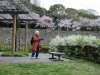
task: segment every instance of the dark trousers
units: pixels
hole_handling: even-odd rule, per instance
[[[32,53],[32,57],[36,56],[35,57],[37,58],[39,54],[39,50],[33,50]]]

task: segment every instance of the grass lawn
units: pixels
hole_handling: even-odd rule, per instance
[[[52,62],[38,63],[40,62],[36,63],[31,63],[15,64],[0,64],[0,75],[100,75],[100,65],[98,64],[93,63],[91,62],[87,62],[82,60],[78,60],[74,61],[76,60],[70,60],[72,61],[57,62]]]

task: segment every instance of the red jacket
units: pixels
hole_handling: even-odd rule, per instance
[[[39,45],[40,40],[38,35],[36,34],[34,34],[33,37],[33,41],[32,50],[38,50],[36,49],[40,50],[40,43]]]

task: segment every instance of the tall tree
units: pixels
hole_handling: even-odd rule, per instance
[[[42,15],[46,14],[47,10],[44,8],[39,7],[41,6],[32,5],[32,7],[33,11],[40,15],[40,16],[44,16]]]
[[[77,19],[78,15],[78,11],[76,9],[72,8],[68,8],[66,9],[65,10],[66,14],[67,12],[68,17],[73,19]]]
[[[79,11],[79,16],[82,17],[88,18],[91,19],[97,19],[99,17],[95,15],[90,13],[89,11],[82,9],[80,10]]]
[[[49,15],[55,18],[57,18],[64,14],[65,14],[65,7],[61,4],[56,4],[51,6],[50,7],[50,8],[48,12]]]
[[[98,15],[98,12],[96,10],[92,9],[88,9],[87,12],[88,10],[88,14],[97,15]]]

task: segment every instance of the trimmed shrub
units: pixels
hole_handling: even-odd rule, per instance
[[[51,48],[47,45],[41,45],[41,52],[46,53],[48,53],[50,49]]]
[[[91,35],[87,36],[83,35],[73,35],[66,37],[67,36],[60,37],[62,36],[57,36],[56,38],[52,39],[50,43],[50,47],[54,49],[51,50],[56,49],[57,49],[58,52],[59,50],[59,46],[65,46],[62,48],[67,56],[71,56],[74,57],[72,56],[79,58],[84,58],[90,60],[97,61],[95,62],[100,62],[100,39],[96,37]]]

